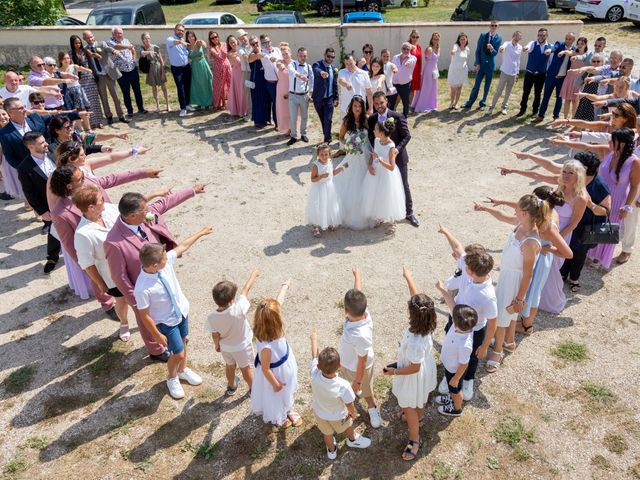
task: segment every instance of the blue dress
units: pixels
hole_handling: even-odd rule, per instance
[[[264,70],[261,60],[257,60],[249,63],[251,72],[250,80],[255,83],[255,88],[251,90],[252,112],[252,119],[256,127],[263,127],[271,120],[267,100],[268,96],[266,88],[266,81],[264,75]]]
[[[535,264],[531,282],[525,297],[526,307],[521,313],[521,315],[524,319],[530,315],[531,308],[537,308],[539,307],[542,290],[547,280],[553,264],[554,255],[550,253],[544,254],[540,253]],[[552,246],[550,242],[541,239],[541,247],[547,247]]]

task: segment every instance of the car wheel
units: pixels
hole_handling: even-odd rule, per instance
[[[329,2],[322,2],[318,5],[317,10],[318,12],[321,16],[326,17],[330,16],[333,11],[333,7],[331,3]]]
[[[624,11],[622,7],[617,5],[615,5],[608,10],[605,16],[605,19],[610,22],[617,22],[621,20],[624,16]]]
[[[365,11],[372,12],[380,12],[381,8],[381,6],[379,2],[375,0],[369,0],[365,3],[364,8],[365,6]]]

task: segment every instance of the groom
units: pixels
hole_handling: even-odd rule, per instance
[[[413,227],[419,227],[419,222],[413,213],[412,204],[412,199],[408,179],[408,155],[405,147],[411,138],[406,119],[402,114],[388,109],[388,105],[387,98],[383,92],[376,92],[373,96],[373,105],[375,112],[368,119],[368,132],[369,138],[372,148],[374,147],[374,127],[379,122],[383,122],[390,117],[394,118],[396,122],[396,127],[391,134],[390,138],[394,143],[398,152],[396,159],[396,164],[401,174],[405,194],[406,210],[406,218]],[[370,173],[375,176],[375,171],[372,166],[372,160],[368,159]]]

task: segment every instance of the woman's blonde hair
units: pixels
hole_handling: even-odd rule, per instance
[[[575,160],[570,160],[563,164],[562,171],[568,171],[573,172],[576,176],[576,182],[572,190],[573,196],[576,197],[580,195],[585,189],[586,185],[586,171],[583,165],[579,161]],[[558,191],[562,192],[564,190],[565,184],[563,176],[561,171],[559,176],[558,183]]]
[[[284,327],[281,316],[280,305],[278,301],[274,299],[264,299],[257,307],[255,312],[253,329],[255,337],[260,341],[267,342],[276,340],[284,336]]]
[[[528,194],[521,197],[518,202],[518,207],[529,215],[539,230],[544,232],[549,226],[551,215],[551,209],[547,201],[542,200],[532,194]]]
[[[280,42],[279,47],[281,50],[284,49],[289,50],[287,51],[291,52],[289,43],[287,42]]]

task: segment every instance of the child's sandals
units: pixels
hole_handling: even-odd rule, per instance
[[[283,428],[288,428],[292,426],[294,427],[298,427],[302,425],[303,421],[299,414],[294,411],[292,411],[288,413],[288,417],[284,423],[282,424]]]
[[[516,349],[516,341],[508,343],[507,342],[503,342],[503,350],[508,353],[514,353]]]
[[[386,231],[386,235],[391,235],[395,234],[397,227],[395,223],[389,226]]]
[[[121,324],[119,330],[118,335],[120,340],[124,342],[128,342],[130,339],[130,335],[129,326],[127,325]]]
[[[422,447],[422,441],[420,438],[418,441],[408,440],[407,446],[402,454],[402,459],[406,461],[414,461],[417,457],[421,447]],[[414,453],[413,449],[417,444],[417,449]]]
[[[491,355],[498,355],[499,359],[498,360],[488,359],[485,364],[485,371],[488,373],[495,373],[498,369],[504,358],[504,353],[502,352],[499,353],[495,352],[491,352],[490,356]]]

